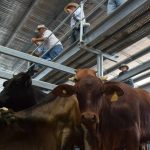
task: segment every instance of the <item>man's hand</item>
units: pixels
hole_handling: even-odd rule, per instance
[[[31,41],[31,42],[36,44],[36,38],[32,38]]]

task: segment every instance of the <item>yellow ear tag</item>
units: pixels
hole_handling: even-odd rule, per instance
[[[111,102],[113,102],[118,101],[118,97],[117,92],[114,92],[114,93],[111,98]]]

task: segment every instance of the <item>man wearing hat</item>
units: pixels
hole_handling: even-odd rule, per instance
[[[128,74],[129,67],[125,64],[121,64],[119,68],[120,71],[121,69],[121,71],[118,76],[119,77],[122,75],[126,74],[127,72]],[[130,78],[124,81],[123,82],[133,87],[134,87],[134,84],[133,79]]]
[[[33,38],[31,39],[32,43],[37,44],[35,45],[39,45],[40,42],[40,44],[43,43],[43,45],[40,45],[42,46],[38,49],[37,50],[39,54],[39,56],[40,56],[46,52],[47,51],[48,51],[42,58],[46,59],[47,60],[51,60],[55,58],[63,49],[63,47],[61,43],[57,37],[49,30],[48,29],[45,25],[38,25],[36,29],[36,32],[38,32],[40,36],[40,37]]]
[[[48,29],[45,25],[38,25],[35,31],[37,34],[38,32],[38,36],[35,37],[31,39],[32,43],[33,43],[37,46],[39,46],[35,52],[34,53],[35,56],[42,56],[43,59],[49,60],[49,61],[53,59],[61,53],[63,49],[63,47],[61,43],[57,37],[49,30]],[[34,73],[39,71],[40,67],[40,65],[32,65],[29,69],[29,71],[32,77],[33,74],[34,76]],[[45,54],[44,55],[44,56],[41,55]]]
[[[80,4],[75,3],[71,2],[73,3],[69,3],[64,9],[65,12],[69,14],[73,14],[72,15],[70,22],[70,26],[73,30],[72,29],[72,34],[71,39],[72,37],[72,43],[73,43],[79,38],[80,32],[80,25],[78,25],[81,19],[81,9],[79,5]],[[86,24],[86,22],[84,18],[83,20],[83,24],[87,25]],[[85,16],[83,11],[83,13],[83,19]],[[85,27],[83,27],[84,32],[85,31]]]
[[[112,13],[120,6],[124,4],[127,0],[108,0],[107,9],[107,14],[111,14]]]

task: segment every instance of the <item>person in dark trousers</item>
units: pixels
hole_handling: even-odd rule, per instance
[[[121,69],[121,71],[118,76],[119,77],[127,73],[128,73],[129,67],[125,64],[121,64],[119,68],[120,71]],[[132,87],[134,87],[134,83],[133,79],[130,78],[124,81],[123,82],[131,86]]]
[[[70,27],[72,28],[71,39],[72,43],[73,43],[79,38],[80,32],[80,24],[79,24],[81,20],[81,11],[82,11],[79,5],[80,4],[75,3],[71,2],[73,3],[69,3],[64,9],[65,12],[69,14],[73,14],[72,15],[70,22]],[[83,21],[83,32],[84,34],[86,29],[89,25],[90,26],[88,22],[87,24],[84,18]],[[84,12],[83,13],[83,17],[85,17]]]

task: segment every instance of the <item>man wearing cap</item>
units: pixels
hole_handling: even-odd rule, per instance
[[[120,71],[121,69],[121,71],[118,76],[119,77],[122,75],[126,74],[127,72],[128,74],[129,67],[125,64],[121,64],[119,68]],[[133,87],[134,87],[134,84],[133,79],[130,78],[124,81],[123,82]]]
[[[79,4],[75,3],[69,3],[64,9],[65,12],[71,14],[72,14],[72,16],[70,22],[70,26],[73,30],[72,29],[72,34],[71,39],[72,37],[72,43],[73,43],[79,38],[80,32],[80,27],[79,23],[81,20],[81,7],[80,9]],[[83,20],[83,24],[84,24],[86,25],[85,21],[86,22],[84,18]],[[83,19],[85,16],[83,11],[83,13]],[[84,33],[85,31],[85,27],[83,27]]]
[[[112,13],[120,6],[124,4],[127,0],[108,0],[107,9],[107,14],[111,14]]]
[[[47,28],[45,25],[38,25],[36,31],[39,33],[40,37],[33,38],[31,39],[32,43],[37,44],[35,45],[39,45],[40,42],[44,42],[42,46],[41,44],[41,47],[37,49],[37,50],[39,54],[40,55],[44,54],[46,51],[50,51],[46,53],[42,58],[46,59],[47,60],[51,60],[53,59],[62,52],[63,48],[62,44],[61,43],[57,37],[49,30]]]

